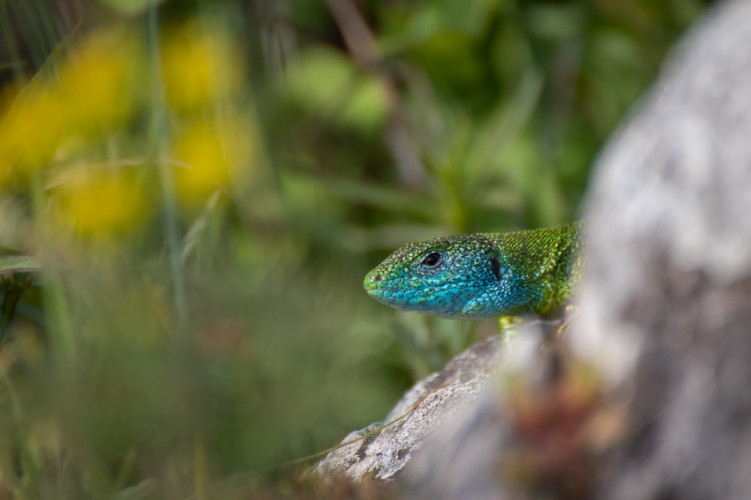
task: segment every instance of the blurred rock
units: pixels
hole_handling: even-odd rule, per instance
[[[649,498],[748,498],[751,494],[751,256],[751,28],[751,0],[722,1],[679,47],[639,113],[605,152],[596,169],[587,211],[591,232],[589,269],[581,291],[582,318],[570,338],[576,354],[597,365],[610,384],[610,399],[624,403],[628,421],[624,436],[608,453],[599,477],[598,497],[635,500]]]
[[[461,417],[448,422],[428,437],[407,467],[401,481],[403,498],[418,500],[454,499],[473,500],[508,498],[530,498],[536,494],[545,497],[587,499],[592,488],[594,452],[592,435],[601,430],[592,424],[602,420],[593,416],[598,398],[594,378],[584,373],[577,377],[575,368],[566,366],[566,354],[559,347],[543,341],[548,337],[539,330],[527,327],[522,330],[500,360],[500,366],[479,396],[462,412]]]

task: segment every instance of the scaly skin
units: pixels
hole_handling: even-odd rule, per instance
[[[405,244],[365,276],[364,287],[369,295],[381,303],[401,309],[420,312],[440,317],[465,319],[486,318],[501,318],[502,325],[511,318],[532,314],[548,316],[557,314],[569,298],[579,279],[583,262],[581,222],[552,228],[504,233],[485,233],[437,238],[432,240]]]

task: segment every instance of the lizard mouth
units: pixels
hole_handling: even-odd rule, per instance
[[[480,285],[477,281],[467,280],[439,284],[421,283],[419,286],[408,280],[390,279],[377,281],[373,279],[366,279],[364,285],[367,294],[379,303],[399,309],[409,311],[417,311],[437,317],[459,319],[471,319],[497,317],[496,310],[476,293]]]
[[[423,283],[418,286],[408,280],[376,280],[374,276],[373,278],[364,280],[364,288],[367,294],[374,299],[382,303],[389,305],[405,306],[408,302],[422,303],[428,299],[432,294],[444,292],[453,288],[465,286],[473,282],[459,282],[435,284]]]
[[[379,301],[385,301],[387,296],[389,292],[381,289],[371,288],[373,289],[366,289],[367,294],[371,297]]]
[[[419,306],[425,299],[424,294],[417,293],[413,291],[377,288],[366,289],[367,294],[378,302],[386,305],[408,310],[420,310],[423,309]]]
[[[384,279],[381,274],[369,274],[364,279],[363,286],[369,295],[373,296],[391,293],[405,292],[412,291],[445,290],[453,288],[475,288],[483,286],[484,282],[477,280],[457,280],[435,283],[424,281],[417,283],[413,280],[407,279]]]

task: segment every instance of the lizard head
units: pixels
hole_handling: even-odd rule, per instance
[[[504,264],[500,250],[488,238],[481,234],[442,237],[427,241],[405,244],[365,276],[364,288],[371,297],[384,304],[401,309],[421,312],[441,317],[454,318],[473,318],[496,317],[516,307],[513,296],[515,275],[510,267]]]

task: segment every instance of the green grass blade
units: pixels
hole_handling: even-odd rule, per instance
[[[42,268],[38,258],[31,256],[14,255],[10,256],[0,256],[0,276],[26,272],[40,272]]]

